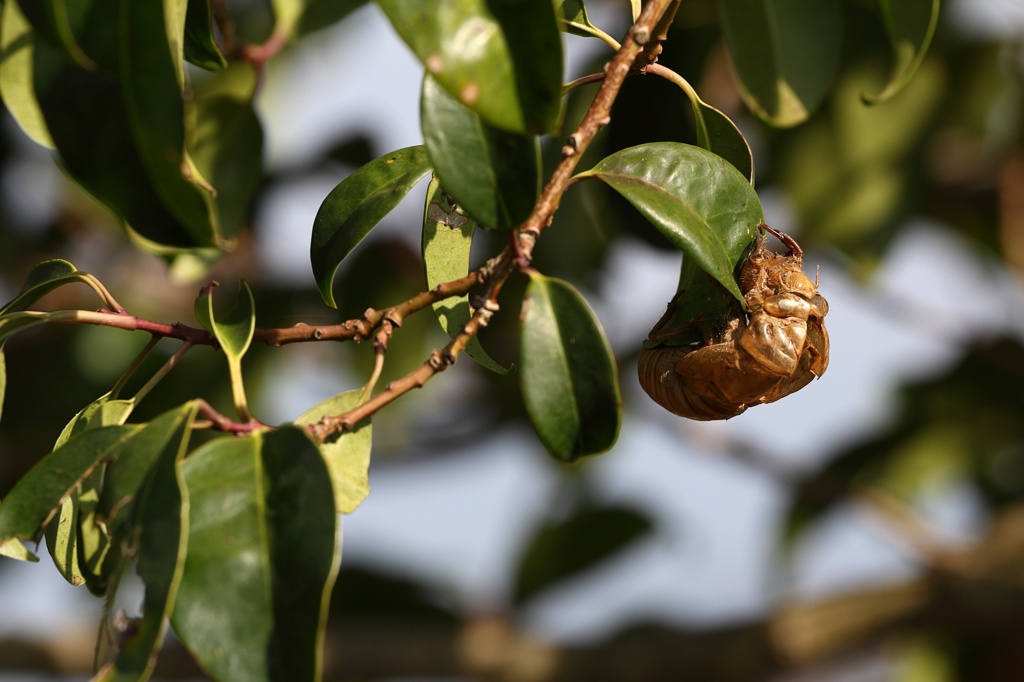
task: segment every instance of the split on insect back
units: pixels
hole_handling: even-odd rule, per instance
[[[766,235],[759,236],[738,277],[747,310],[743,311],[737,301],[730,301],[717,321],[700,317],[679,323],[684,298],[697,292],[683,290],[669,303],[669,309],[653,329],[639,356],[639,376],[642,387],[656,402],[677,415],[701,421],[728,419],[757,404],[773,402],[806,386],[813,378],[822,376],[828,365],[829,342],[823,319],[829,310],[826,300],[817,293],[817,283],[802,273],[803,254],[798,244],[790,237],[761,223],[761,229],[776,236],[789,251],[782,256],[768,249]]]

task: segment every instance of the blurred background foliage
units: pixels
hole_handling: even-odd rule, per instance
[[[1021,679],[1024,661],[1024,348],[1019,337],[992,338],[965,330],[959,358],[938,375],[915,380],[897,390],[890,413],[874,430],[817,457],[821,469],[800,468],[781,474],[792,498],[778,533],[780,552],[791,552],[835,510],[855,506],[882,520],[909,550],[920,568],[913,578],[853,593],[785,604],[749,623],[683,628],[665,625],[629,625],[607,640],[571,646],[541,641],[517,628],[517,613],[552,586],[572,581],[658,530],[658,520],[639,509],[599,501],[590,492],[587,463],[559,468],[558,501],[519,550],[510,598],[489,613],[470,612],[442,587],[359,567],[344,567],[333,596],[327,651],[328,678],[355,680],[439,675],[509,680],[752,680],[841,680],[851,661],[898,660],[875,678],[906,682],[995,682]],[[758,192],[784,202],[801,243],[815,258],[842,267],[868,291],[887,250],[914,219],[929,218],[951,229],[985,266],[1024,278],[1024,59],[1021,38],[998,39],[963,30],[945,15],[915,80],[891,101],[865,108],[859,94],[880,91],[889,70],[890,48],[873,2],[843,1],[845,31],[839,75],[830,96],[805,124],[786,130],[770,128],[745,111],[731,76],[713,1],[684,0],[660,61],[686,77],[706,101],[736,120],[754,148]],[[0,298],[10,298],[34,263],[60,256],[97,275],[130,311],[152,319],[189,322],[198,279],[251,282],[261,327],[335,322],[406,298],[424,288],[422,266],[412,241],[386,229],[362,247],[339,274],[339,312],[323,307],[311,278],[296,285],[261,270],[252,223],[255,207],[275,192],[318,175],[344,173],[387,151],[372,137],[353,130],[315,157],[253,178],[253,204],[221,207],[224,223],[240,223],[235,250],[214,263],[167,264],[134,248],[110,217],[68,181],[40,169],[41,157],[7,115],[0,140]],[[0,498],[51,446],[60,429],[77,410],[107,390],[146,338],[114,330],[51,325],[20,334],[7,342],[8,390],[0,430]],[[375,417],[374,466],[396,468],[446,455],[508,424],[526,423],[515,377],[487,373],[467,360],[423,391],[407,397]],[[570,190],[535,253],[534,267],[595,294],[601,290],[613,250],[632,239],[671,252],[669,243],[623,199],[600,183],[583,183]],[[277,348],[254,347],[244,361],[255,413],[289,420],[324,395],[294,405],[279,394],[282,375],[312,365],[326,395],[359,386],[372,363],[368,343]],[[651,75],[628,78],[607,127],[586,153],[581,168],[623,147],[665,140],[695,143],[689,101],[675,85]],[[225,412],[232,405],[226,366],[210,348],[196,348],[138,410],[141,421],[198,395]],[[950,482],[968,485],[981,497],[989,522],[969,543],[950,546],[921,519],[916,507],[925,493]],[[391,343],[384,382],[418,365],[445,337],[427,313],[409,319]],[[515,361],[517,314],[526,278],[516,277],[502,291],[503,312],[480,336],[499,364]],[[0,668],[82,673],[42,642],[0,641]],[[263,0],[231,0],[236,40],[259,44],[273,31],[273,7]],[[331,25],[365,3],[317,0],[301,16],[299,35]],[[561,140],[581,118],[597,86],[587,86],[569,95],[562,136],[545,140],[545,170],[557,164]],[[624,376],[631,373],[646,328],[622,330],[605,320],[614,340],[626,335],[635,342],[616,348]],[[177,679],[200,676],[179,647],[162,654],[158,677]],[[94,307],[85,288],[62,288],[43,300],[48,308]],[[503,236],[484,233],[473,246],[477,261],[503,247]],[[51,183],[52,206],[33,204],[33,183]],[[173,352],[160,345],[138,376],[147,376]],[[928,313],[888,301],[908,324]],[[627,393],[631,413],[648,409]],[[0,582],[11,563],[0,560]],[[599,71],[603,56],[584,72]]]

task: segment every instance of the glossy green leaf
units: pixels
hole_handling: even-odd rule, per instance
[[[839,0],[719,0],[718,5],[722,28],[742,97],[751,110],[772,125],[783,127],[793,126],[805,120],[819,106],[830,89],[839,68],[842,44],[842,12]]]
[[[476,223],[473,219],[463,215],[435,178],[428,186],[422,236],[422,252],[427,288],[431,289],[437,285],[463,277],[468,274],[471,245]],[[472,316],[468,296],[458,296],[434,303],[432,308],[443,330],[451,337],[458,333],[462,327]],[[505,368],[495,362],[484,350],[478,338],[474,335],[466,345],[465,352],[481,365],[499,374],[508,374],[515,367]]]
[[[34,59],[36,34],[22,13],[17,2],[4,2],[0,22],[0,94],[8,110],[28,136],[34,141],[46,147],[53,148],[54,144],[47,127],[34,90]]]
[[[626,149],[605,158],[592,169],[581,175],[599,177],[625,197],[684,254],[720,283],[739,300],[743,300],[733,273],[743,253],[757,235],[757,227],[763,220],[761,205],[748,179],[726,160],[701,148],[678,143],[663,142],[642,145]]]
[[[938,23],[940,0],[877,0],[893,49],[893,64],[889,81],[883,90],[877,95],[862,94],[863,100],[869,104],[877,104],[888,100],[900,91],[911,80],[924,59]]]
[[[105,77],[85,71],[72,64],[40,41],[36,46],[34,76],[38,100],[64,169],[70,178],[112,214],[121,223],[154,243],[173,246],[190,247],[198,243],[182,227],[163,204],[147,174],[133,140],[121,86]],[[203,235],[200,244],[211,244],[210,235]]]
[[[196,408],[191,403],[176,411],[175,429],[164,442],[163,448],[149,447],[121,458],[109,467],[104,492],[105,498],[112,485],[119,490],[114,496],[137,497],[136,525],[140,530],[137,571],[146,585],[142,622],[121,642],[117,657],[102,668],[95,677],[96,682],[130,682],[147,679],[154,667],[157,654],[161,648],[184,568],[189,529],[189,499],[180,464],[187,451]],[[115,503],[125,507],[124,497],[119,497]]]
[[[53,517],[67,495],[100,464],[117,456],[125,444],[141,427],[130,425],[126,426],[112,426],[88,431],[73,439],[44,458],[18,481],[0,506],[0,543],[14,537],[37,540],[44,525]]]
[[[104,465],[100,465],[66,496],[55,519],[47,524],[45,531],[48,550],[59,573],[72,585],[80,585],[87,581],[82,569],[86,556],[92,559],[109,546],[105,531],[95,526],[94,520],[95,508],[102,479]],[[72,438],[88,430],[124,424],[134,405],[134,400],[111,400],[109,393],[102,396],[75,415],[63,429],[52,450],[57,450]],[[84,528],[82,523],[83,518],[93,515]],[[83,515],[83,498],[85,509]]]
[[[332,307],[337,307],[332,290],[335,271],[340,263],[389,212],[394,209],[415,185],[432,171],[424,147],[417,146],[398,150],[375,160],[351,174],[334,189],[323,202],[314,221],[311,244],[311,258],[313,273],[323,300]]]
[[[520,383],[526,409],[541,441],[554,458],[569,462],[610,449],[616,440],[621,420],[621,400],[615,359],[600,323],[580,294],[566,282],[532,272],[523,303],[520,331]]]
[[[247,283],[242,280],[237,300],[234,307],[219,321],[214,316],[212,290],[214,284],[205,288],[195,302],[195,314],[197,319],[217,340],[228,362],[235,405],[241,418],[245,421],[251,420],[244,388],[241,362],[251,343],[255,327],[255,308],[252,293]]]
[[[253,200],[263,180],[263,128],[251,104],[257,83],[257,76],[254,68],[247,62],[235,62],[230,67],[211,77],[200,86],[196,86],[195,96],[197,123],[190,152],[196,166],[217,192],[217,208],[221,232],[227,239],[237,235],[249,216]]]
[[[698,146],[703,148],[724,158],[739,170],[741,174],[754,184],[754,163],[752,153],[745,137],[732,120],[719,110],[697,98],[690,101],[695,117]]]
[[[329,472],[315,444],[299,428],[287,427],[242,438],[220,438],[210,442],[189,456],[182,465],[190,505],[187,559],[171,618],[176,632],[196,659],[214,679],[259,682],[270,680],[319,680],[321,665],[321,650],[330,592],[338,569],[337,517]]]
[[[53,259],[38,264],[30,271],[20,292],[15,298],[0,309],[0,315],[12,312],[24,311],[47,293],[65,284],[82,281],[88,275],[79,271],[70,262],[59,259]]]
[[[350,432],[333,435],[319,447],[331,478],[334,493],[335,507],[339,513],[350,514],[363,502],[370,492],[368,477],[372,440],[372,424],[368,417],[362,421]],[[353,409],[358,405],[363,390],[358,389],[337,395],[309,409],[294,421],[297,426],[306,426],[318,423],[324,416],[336,416]]]
[[[210,0],[188,0],[187,11],[185,23],[183,52],[185,59],[191,63],[208,70],[214,71],[227,67],[227,62],[216,43],[213,33]]]
[[[634,510],[616,507],[585,509],[559,522],[544,524],[532,538],[520,563],[516,583],[514,601],[521,604],[546,588],[608,559],[648,533],[652,525],[650,520]]]
[[[559,27],[562,31],[572,34],[587,37],[597,37],[605,41],[612,40],[609,35],[592,24],[590,20],[583,0],[554,0],[556,15]]]
[[[3,408],[6,390],[6,380],[7,382],[5,356],[3,352],[2,346],[0,346],[0,417],[2,417]]]
[[[439,0],[430,4],[417,0],[377,0],[399,34],[425,65],[429,73],[452,95],[494,126],[513,132],[537,134],[557,132],[560,116],[562,76],[561,42],[552,0]]]
[[[171,3],[165,13],[165,3],[145,2],[123,2],[122,7],[122,54],[120,75],[130,127],[140,158],[157,193],[165,206],[198,245],[216,245],[219,241],[219,223],[212,189],[185,152],[186,131],[183,95],[184,79],[182,65],[186,2]]]
[[[475,113],[458,102],[428,75],[424,80],[421,101],[421,123],[425,146],[435,173],[447,190],[463,209],[484,226],[505,229],[516,227],[529,216],[540,192],[541,170],[539,143],[536,137],[501,131],[487,124]]]

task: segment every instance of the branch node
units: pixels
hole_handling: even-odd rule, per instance
[[[634,25],[631,31],[631,33],[636,43],[641,46],[646,45],[649,41],[651,36],[650,29],[647,27],[638,25]]]
[[[315,329],[313,333],[313,337],[317,340],[321,340],[323,337],[324,333],[322,329],[318,327],[318,328]]]

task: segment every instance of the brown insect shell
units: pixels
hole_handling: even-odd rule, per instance
[[[740,275],[740,285],[747,303],[749,318],[741,314],[728,323],[719,338],[706,338],[703,345],[672,348],[642,349],[639,368],[641,384],[654,400],[677,415],[699,420],[727,419],[743,412],[748,406],[775,401],[805,386],[816,376],[821,376],[827,367],[829,344],[823,320],[828,311],[827,301],[818,294],[816,285],[802,271],[802,257],[798,255],[779,256],[768,250],[764,238],[758,240]]]

